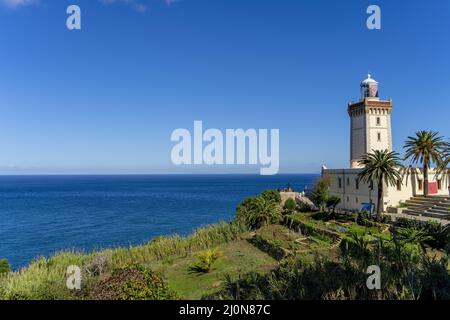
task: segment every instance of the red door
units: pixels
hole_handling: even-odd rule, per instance
[[[437,194],[438,192],[438,187],[437,182],[429,182],[429,194]]]

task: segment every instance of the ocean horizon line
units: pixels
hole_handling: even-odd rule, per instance
[[[26,176],[257,176],[266,177],[257,173],[25,173],[21,174],[15,173],[8,174],[0,173],[0,177]],[[279,173],[272,176],[295,175],[320,175],[320,172],[302,172],[298,173]]]

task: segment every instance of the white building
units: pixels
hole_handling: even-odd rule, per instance
[[[358,178],[361,168],[358,162],[364,154],[377,150],[393,150],[392,138],[391,117],[393,109],[392,99],[386,100],[380,99],[378,93],[378,84],[370,75],[361,84],[361,99],[357,103],[348,103],[348,113],[350,117],[350,169],[322,169],[322,176],[331,182],[330,193],[341,198],[340,209],[359,211],[365,204],[377,202],[377,186],[370,186],[361,182]],[[402,202],[411,203],[412,208],[415,200],[410,198],[423,195],[424,181],[421,168],[411,168],[402,171],[403,180],[398,182],[396,186],[384,186],[384,211],[388,207],[397,207]],[[450,173],[437,175],[433,169],[429,172],[430,195],[449,196],[449,188]],[[445,209],[440,213],[445,214]],[[450,211],[446,211],[450,216]]]

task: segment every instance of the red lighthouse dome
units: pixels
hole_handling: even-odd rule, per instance
[[[372,80],[371,74],[368,74],[368,78],[362,81],[361,84],[361,99],[363,100],[366,98],[378,98],[378,82],[373,79]]]

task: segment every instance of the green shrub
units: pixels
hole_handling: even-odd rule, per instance
[[[400,201],[397,207],[398,208],[407,208],[408,206],[405,202],[401,201]]]
[[[275,223],[279,223],[282,219],[281,210],[280,206],[276,201],[272,199],[268,200],[268,199],[261,196],[250,198],[245,199],[238,207],[236,214],[236,221],[243,224],[252,229],[259,228],[265,225]]]
[[[278,204],[282,203],[281,202],[281,199],[280,192],[276,190],[273,190],[269,189],[271,190],[266,190],[262,192],[260,196],[266,200],[270,201],[272,200]]]
[[[197,254],[197,258],[195,264],[189,269],[192,271],[202,273],[208,273],[212,271],[213,264],[221,257],[223,256],[223,252],[219,250],[215,249],[217,250],[208,249],[200,252]]]
[[[366,263],[370,255],[369,246],[369,242],[367,238],[365,233],[362,233],[350,231],[349,234],[344,236],[340,244],[340,248],[341,252],[344,257],[349,255],[362,261]]]
[[[243,223],[241,224],[248,225],[249,223],[249,218],[252,213],[251,212],[256,206],[257,197],[247,197],[237,206],[235,220],[239,223]]]
[[[97,285],[89,298],[93,300],[172,300],[178,298],[177,294],[171,290],[161,276],[151,270],[140,265],[137,265],[115,270],[110,276],[106,278]]]
[[[80,299],[82,292],[75,290],[69,290],[66,285],[67,275],[67,267],[71,265],[83,266],[92,259],[91,255],[75,252],[66,251],[58,253],[50,258],[41,258],[34,261],[27,267],[19,271],[11,272],[0,280],[0,299],[19,300],[59,300]],[[86,282],[82,281],[82,287]]]
[[[284,213],[287,214],[292,214],[295,210],[297,205],[296,204],[295,200],[291,198],[288,198],[285,202],[284,207],[283,205]]]
[[[380,223],[389,224],[392,222],[392,217],[389,215],[383,215],[380,221],[379,221]]]
[[[8,263],[7,259],[3,258],[4,259],[0,259],[0,275],[8,273],[12,270],[11,269],[9,262]]]
[[[434,248],[441,249],[446,249],[450,244],[450,226],[448,225],[445,227],[438,222],[432,221],[424,221],[414,220],[402,218],[398,218],[395,223],[396,228],[406,229],[411,230],[420,230],[429,237],[423,242]]]
[[[414,219],[401,218],[397,218],[394,225],[398,227],[407,228],[419,229],[425,227],[428,223],[427,221],[423,221]]]

